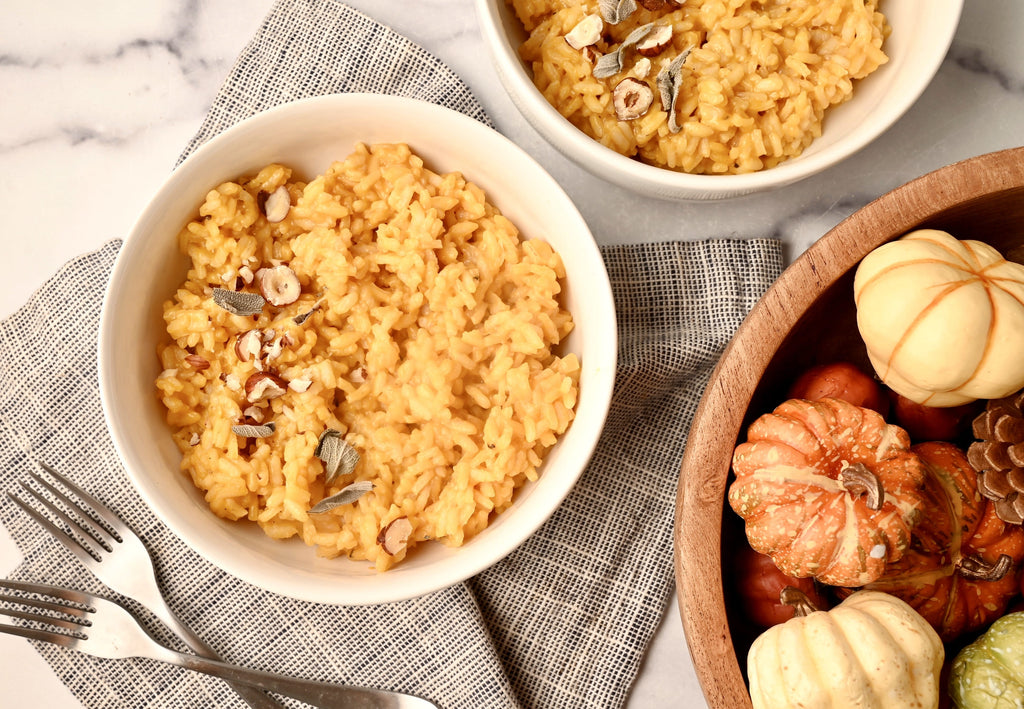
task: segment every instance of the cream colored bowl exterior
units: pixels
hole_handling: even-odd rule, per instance
[[[530,536],[553,512],[573,486],[592,454],[609,406],[615,371],[616,329],[612,295],[601,255],[582,217],[561,188],[535,161],[498,133],[461,114],[428,103],[388,96],[352,94],[319,97],[287,104],[247,119],[206,143],[176,169],[138,220],[117,258],[102,313],[99,341],[99,372],[102,399],[110,432],[129,476],[147,503],[176,535],[211,562],[239,578],[270,591],[310,601],[354,605],[394,601],[414,597],[459,582],[497,562]],[[187,261],[176,251],[176,235],[212,187],[275,161],[290,165],[308,179],[324,171],[332,161],[346,157],[357,142],[405,142],[435,171],[458,171],[480,186],[526,237],[545,238],[562,255],[569,277],[565,301],[577,325],[566,346],[579,354],[582,366],[577,418],[545,461],[539,481],[524,486],[512,506],[465,546],[455,549],[427,543],[394,570],[379,575],[365,562],[319,559],[313,549],[296,540],[272,541],[255,524],[222,521],[210,511],[199,492],[179,469],[181,455],[171,439],[153,383],[159,371],[155,345],[164,336],[161,306],[184,278]]]
[[[888,129],[910,108],[934,77],[948,49],[959,21],[964,0],[884,0],[881,7],[894,28],[884,47],[891,60],[857,85],[851,100],[828,111],[822,134],[803,154],[776,167],[757,173],[737,175],[690,175],[648,165],[623,156],[603,146],[574,127],[553,108],[533,84],[529,70],[519,58],[516,50],[525,34],[505,0],[476,0],[477,14],[497,72],[512,101],[534,128],[557,150],[598,177],[643,195],[670,200],[715,200],[779,188],[817,174],[857,152]]]

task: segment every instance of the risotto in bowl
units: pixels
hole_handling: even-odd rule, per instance
[[[308,600],[352,605],[411,598],[465,579],[508,554],[555,510],[587,463],[607,413],[615,367],[615,317],[603,261],[583,220],[556,183],[514,145],[476,121],[437,106],[395,97],[344,95],[298,101],[255,116],[208,142],[178,168],[142,216],[118,257],[103,313],[100,341],[101,392],[113,438],[136,487],[171,529],[211,562],[260,587]]]
[[[524,116],[554,147],[598,176],[644,194],[671,199],[724,198],[783,186],[820,172],[865,146],[895,122],[921,94],[939,67],[958,23],[963,0],[866,0],[862,2],[711,0],[477,0],[478,14],[501,81]]]

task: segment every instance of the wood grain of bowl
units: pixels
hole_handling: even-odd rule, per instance
[[[714,709],[740,709],[751,706],[745,683],[746,653],[752,638],[732,606],[730,578],[723,578],[723,559],[728,559],[737,544],[745,544],[742,521],[725,502],[733,449],[745,434],[747,424],[785,399],[785,392],[798,373],[815,364],[842,359],[855,361],[871,371],[856,325],[851,286],[856,265],[872,249],[917,228],[942,228],[958,238],[987,241],[1009,259],[1024,262],[1024,147],[1020,147],[976,157],[937,170],[889,192],[843,221],[797,259],[768,291],[741,326],[714,371],[694,420],[683,460],[678,489],[675,536],[675,565],[678,601],[692,658],[708,704]]]

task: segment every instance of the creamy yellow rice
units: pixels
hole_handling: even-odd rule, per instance
[[[182,456],[181,464],[217,515],[232,520],[252,520],[273,538],[299,537],[324,556],[367,560],[383,572],[426,539],[460,546],[512,503],[516,489],[536,478],[544,456],[574,418],[580,363],[574,354],[559,355],[559,344],[573,328],[572,316],[559,303],[566,272],[558,254],[542,239],[523,239],[480,189],[457,173],[433,174],[405,144],[357,146],[354,153],[308,183],[296,179],[288,167],[272,163],[254,175],[216,186],[178,237],[180,250],[191,260],[187,278],[163,307],[168,340],[157,348],[163,370],[155,383]],[[268,303],[256,316],[235,315],[213,301],[214,288],[257,293],[259,269],[277,265],[292,269],[302,286],[297,302],[277,307]],[[361,456],[354,470],[325,486],[324,463],[313,454],[324,430],[335,429]],[[246,397],[245,383],[260,371],[275,373],[288,385],[282,395],[252,404]],[[310,515],[311,506],[356,481],[370,481],[373,489],[354,502],[323,513]],[[406,547],[391,554],[377,538],[384,527],[403,516],[412,524]],[[282,222],[268,222],[262,200],[284,184],[292,206]],[[240,358],[234,344],[251,329],[266,343],[259,357]],[[259,438],[237,435],[232,426],[273,421],[273,434]]]
[[[619,24],[604,22],[601,38],[593,45],[575,50],[565,38],[585,16],[599,14],[598,0],[507,0],[530,35],[520,48],[520,55],[532,69],[534,82],[548,101],[575,126],[608,148],[648,163],[684,172],[707,174],[748,173],[772,167],[801,153],[820,134],[827,109],[850,99],[856,82],[889,60],[881,47],[890,30],[876,0],[667,0],[659,11],[640,8]],[[647,23],[672,26],[670,45],[645,60],[634,47],[623,53],[622,71],[606,78],[593,77],[595,57],[615,51],[630,32]],[[630,76],[648,85],[655,96],[649,110],[639,118],[619,121],[613,106],[613,89]],[[671,132],[666,108],[662,106],[656,75],[685,50],[690,50],[680,73],[681,83],[675,105],[678,132]]]

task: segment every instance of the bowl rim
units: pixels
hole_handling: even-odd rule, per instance
[[[108,281],[100,317],[97,355],[100,392],[105,422],[124,471],[150,510],[180,540],[212,565],[260,588],[302,600],[349,605],[363,605],[411,599],[457,584],[500,561],[540,528],[572,490],[592,456],[607,416],[614,383],[617,331],[610,283],[600,251],[583,217],[563,189],[537,161],[501,133],[464,114],[420,99],[381,94],[348,93],[316,96],[287,102],[257,113],[234,124],[201,145],[175,168],[154,194],[124,240]],[[583,435],[577,434],[575,448],[582,457],[572,474],[542,477],[535,485],[543,485],[544,494],[521,510],[525,515],[516,525],[474,547],[473,540],[410,579],[391,572],[360,577],[358,588],[311,583],[308,575],[298,580],[257,577],[247,563],[241,547],[222,548],[218,541],[189,530],[182,515],[160,495],[158,482],[143,474],[132,443],[118,420],[125,416],[116,405],[118,373],[108,350],[114,350],[114,294],[136,260],[129,257],[142,248],[143,234],[161,209],[161,196],[192,180],[210,156],[240,135],[250,139],[255,131],[289,116],[309,111],[339,116],[362,115],[360,111],[370,105],[416,120],[450,123],[453,137],[474,134],[527,173],[524,179],[540,184],[581,237],[576,257],[594,278],[588,279],[588,298],[612,316],[602,315],[608,330],[603,340],[608,346],[586,354],[585,370],[599,370],[603,376],[589,380],[593,409],[581,413],[578,400],[576,422],[586,429]],[[445,164],[439,168],[446,172],[459,169]],[[316,554],[314,548],[304,547],[312,559]]]
[[[785,337],[811,304],[874,248],[909,232],[936,215],[986,195],[1024,187],[1024,147],[1016,147],[965,159],[925,174],[877,198],[834,227],[788,267],[748,314],[718,362],[696,411],[680,469],[673,540],[677,601],[685,634],[700,684],[709,705],[715,709],[752,707],[727,622],[722,583],[721,536],[702,533],[708,544],[686,546],[686,529],[721,529],[731,456],[753,392]],[[888,234],[862,228],[862,222],[889,224]],[[852,254],[853,266],[844,266],[833,252]]]
[[[897,93],[889,111],[889,120],[876,121],[868,128],[857,133],[853,139],[812,154],[804,154],[788,160],[775,167],[752,173],[720,175],[691,174],[654,166],[620,154],[602,145],[575,127],[554,108],[535,87],[511,43],[502,31],[501,6],[506,0],[475,0],[483,34],[501,83],[505,86],[513,102],[534,128],[557,150],[599,177],[626,186],[641,184],[648,188],[653,196],[674,200],[707,200],[726,199],[778,188],[810,177],[844,160],[874,141],[909,110],[930,84],[942,63],[952,42],[961,17],[964,0],[941,0],[946,5],[940,10],[946,20],[939,35],[930,43],[935,49],[908,90]]]

